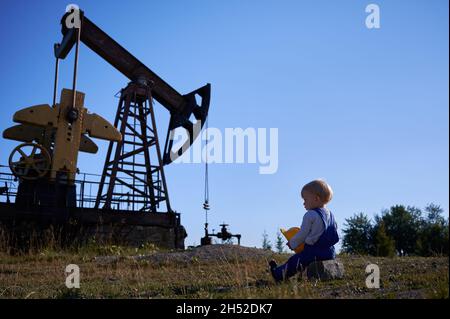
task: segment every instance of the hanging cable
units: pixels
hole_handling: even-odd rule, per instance
[[[81,32],[81,26],[80,24],[79,28],[75,28],[77,39],[76,43],[76,47],[74,64],[73,83],[72,89],[73,93],[73,102],[72,107],[75,107],[75,99],[76,101],[75,94],[76,90],[77,74],[78,65],[79,49],[80,40]]]
[[[59,59],[57,56],[56,61],[55,70],[54,83],[53,98],[53,102],[52,107],[54,108],[56,104],[57,93],[58,83],[59,65]]]
[[[78,109],[76,107],[76,88],[77,76],[78,62],[79,50],[81,31],[81,25],[77,28],[75,28],[76,36],[77,37],[74,64],[73,82],[72,87],[72,92],[73,96],[72,101],[72,106],[69,110],[67,114],[67,120],[71,123],[77,120],[79,115],[78,113]]]
[[[208,222],[207,216],[209,209],[210,211],[209,200],[209,184],[208,163],[208,147],[207,149],[208,143],[208,119],[207,117],[205,124],[205,133],[206,137],[205,144],[205,169],[204,190],[204,202],[203,207],[205,211],[206,219],[206,226]]]
[[[208,147],[207,149],[208,143],[208,119],[206,119],[205,128],[206,141],[205,142],[205,186],[205,195],[204,193],[205,198],[205,202],[208,203],[209,199],[209,185],[208,166]]]

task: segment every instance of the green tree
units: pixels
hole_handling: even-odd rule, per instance
[[[382,213],[381,219],[384,224],[386,234],[395,241],[395,247],[398,253],[412,254],[416,251],[416,247],[422,225],[421,210],[417,208],[408,206],[407,208],[401,205],[391,206],[390,210],[384,211]]]
[[[387,257],[393,257],[395,254],[395,242],[392,238],[387,235],[384,222],[381,220],[379,224],[377,224],[374,236],[373,237],[374,242],[373,243],[376,256]]]
[[[425,209],[426,213],[427,211],[427,221],[431,223],[438,223],[443,224],[445,223],[445,219],[442,215],[444,211],[439,205],[436,205],[432,203],[431,203],[426,206]]]
[[[270,250],[272,249],[272,245],[269,239],[268,240],[268,235],[266,231],[264,229],[263,236],[262,248],[266,250]]]
[[[284,251],[284,241],[282,237],[280,232],[277,232],[276,239],[276,245],[275,247],[277,252],[279,253],[283,253]]]
[[[369,254],[371,245],[371,239],[372,225],[368,217],[363,213],[359,213],[352,217],[345,220],[343,231],[344,235],[343,240],[343,251],[354,254]]]
[[[427,213],[427,218],[423,221],[417,244],[417,253],[422,256],[443,255],[448,255],[449,251],[449,226],[448,219],[446,220],[442,215],[444,211],[440,206],[434,204],[430,204],[424,209]]]

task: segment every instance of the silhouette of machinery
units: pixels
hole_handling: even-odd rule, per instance
[[[205,223],[205,236],[201,238],[201,246],[213,244],[212,243],[212,238],[210,237],[216,237],[222,240],[222,241],[226,241],[232,238],[232,237],[236,237],[238,241],[238,245],[240,245],[241,234],[234,234],[230,233],[227,229],[228,224],[221,224],[221,229],[219,233],[208,233],[208,225],[209,224]]]
[[[224,223],[220,225],[221,229],[219,233],[214,233],[214,229],[212,233],[209,233],[208,226],[208,213],[210,209],[208,194],[209,193],[208,188],[207,173],[206,175],[205,191],[206,197],[205,201],[203,204],[203,208],[205,212],[204,237],[201,238],[201,246],[210,245],[212,244],[212,237],[216,237],[224,242],[233,238],[236,237],[238,241],[238,245],[240,245],[241,234],[231,234],[226,227],[230,225]],[[207,168],[207,163],[206,166]]]
[[[129,214],[127,221],[147,220],[149,225],[177,228],[181,227],[179,214],[171,209],[164,170],[164,166],[170,164],[191,146],[207,118],[210,101],[210,83],[183,96],[88,19],[81,10],[73,9],[61,18],[63,39],[53,47],[56,60],[53,105],[44,104],[28,107],[15,113],[12,121],[19,124],[5,130],[2,137],[22,142],[12,152],[9,158],[9,166],[12,173],[19,182],[15,203],[2,203],[1,210],[51,211],[52,219],[67,221],[75,208],[85,207],[84,198],[77,199],[77,161],[79,151],[95,154],[98,148],[91,137],[110,141],[100,181],[96,183],[97,191],[90,213],[102,215],[107,212],[127,210],[136,213],[146,213],[151,215]],[[121,90],[115,120],[111,123],[95,113],[90,113],[84,105],[85,94],[76,90],[79,44],[83,43],[129,79],[128,85]],[[72,89],[62,89],[59,103],[56,102],[59,61],[65,58],[74,46],[76,46]],[[154,99],[171,113],[163,152],[160,147],[154,110]],[[174,149],[174,132],[179,128],[187,131],[187,140],[178,149]],[[66,22],[74,13],[79,15],[80,26],[68,28]],[[9,195],[8,186],[0,188],[1,194]],[[179,236],[186,236],[181,229]]]

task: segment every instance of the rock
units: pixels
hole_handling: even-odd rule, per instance
[[[336,259],[332,260],[318,261],[314,262],[309,265],[306,270],[307,278],[310,279],[331,280],[334,279],[342,279],[344,275],[344,268],[343,263]]]
[[[188,263],[186,264],[201,262],[219,262],[225,264],[234,261],[247,261],[251,259],[256,260],[266,263],[273,253],[271,251],[260,249],[235,245],[221,244],[215,244],[213,245],[201,246],[191,249],[181,251],[165,252],[158,252],[146,255],[132,257],[136,260],[145,260],[159,264],[169,263],[178,264]]]
[[[96,256],[95,258],[94,256],[94,261],[102,265],[105,265],[117,262],[122,258],[119,256]]]

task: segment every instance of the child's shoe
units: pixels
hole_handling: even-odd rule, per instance
[[[273,259],[269,261],[269,266],[271,271],[273,270],[278,266],[275,260],[274,261]]]
[[[269,261],[269,269],[273,278],[277,284],[279,281],[279,279],[278,281],[275,275],[275,270],[278,266],[275,260],[273,260],[273,259]]]

